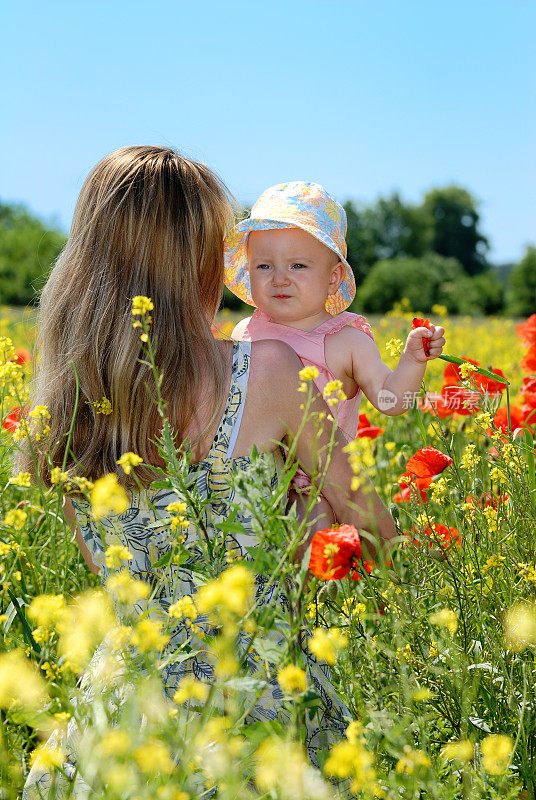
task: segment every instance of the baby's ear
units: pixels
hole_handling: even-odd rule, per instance
[[[339,260],[331,269],[330,283],[329,288],[331,293],[335,293],[338,289],[343,279],[345,272],[345,265]]]

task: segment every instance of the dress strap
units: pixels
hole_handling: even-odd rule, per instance
[[[243,341],[234,341],[233,346],[233,356],[230,388],[226,404],[218,429],[207,458],[231,458],[235,443],[238,435],[247,393],[251,355],[251,342]]]

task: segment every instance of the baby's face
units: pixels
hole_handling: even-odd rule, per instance
[[[337,290],[343,276],[343,266],[335,253],[310,234],[298,228],[250,232],[248,239],[248,264],[252,298],[256,306],[274,321],[283,324],[313,323],[326,316],[324,304],[327,296]]]

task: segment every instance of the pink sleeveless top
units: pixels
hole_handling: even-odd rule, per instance
[[[232,338],[247,341],[256,341],[266,339],[276,339],[287,343],[298,355],[304,366],[315,366],[320,372],[314,382],[321,394],[328,382],[335,378],[326,365],[324,341],[326,336],[337,332],[348,325],[364,332],[374,341],[374,337],[370,326],[364,317],[350,312],[344,312],[330,318],[311,331],[304,331],[281,324],[271,322],[268,315],[257,309],[252,316],[237,325],[232,334]],[[354,439],[357,433],[360,401],[362,392],[359,388],[355,396],[338,404],[338,427],[348,441]]]

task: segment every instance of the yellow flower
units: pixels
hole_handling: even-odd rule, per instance
[[[302,692],[306,691],[306,675],[303,669],[293,664],[290,664],[285,667],[278,670],[277,679],[281,687],[286,693],[290,694],[295,691]]]
[[[82,493],[91,492],[93,489],[95,484],[90,480],[84,477],[74,476],[71,480],[73,485],[79,489]]]
[[[73,604],[66,609],[65,615],[57,625],[60,635],[58,645],[58,652],[65,657],[68,668],[75,672],[80,672],[90,659],[93,648],[100,644],[105,636],[116,624],[115,618],[109,597],[102,591],[89,591],[76,598]]]
[[[96,520],[113,513],[118,514],[122,514],[128,509],[128,497],[124,488],[118,484],[117,476],[113,473],[110,473],[97,480],[94,485],[91,491],[91,502]]]
[[[424,687],[418,689],[413,693],[412,698],[417,702],[422,702],[431,699],[434,695],[428,688]]]
[[[347,398],[342,389],[343,385],[341,381],[337,379],[335,379],[328,382],[324,388],[323,395],[329,405],[336,405],[340,401],[345,401]]]
[[[463,362],[460,366],[460,372],[462,379],[468,379],[469,375],[477,370],[477,367],[469,362]]]
[[[428,619],[431,624],[440,627],[446,628],[452,636],[456,632],[458,625],[457,615],[452,610],[445,608],[430,615]]]
[[[352,777],[351,789],[352,793],[358,795],[364,790],[376,796],[383,796],[382,791],[375,782],[376,774],[373,764],[373,756],[365,748],[359,738],[353,741],[344,740],[336,744],[332,749],[324,765],[324,770],[327,775],[339,778]]]
[[[186,513],[187,507],[187,503],[180,501],[176,501],[167,505],[165,510],[171,513],[182,514]]]
[[[15,357],[15,352],[13,342],[9,337],[2,336],[0,339],[0,359],[5,362],[8,362]]]
[[[529,645],[536,645],[536,606],[533,604],[520,603],[510,608],[505,616],[504,623],[504,640],[506,648],[514,652],[521,652],[526,649]]]
[[[126,474],[129,475],[132,469],[142,463],[143,463],[143,459],[138,455],[132,452],[124,453],[116,463],[121,466]]]
[[[117,569],[122,566],[123,562],[126,561],[132,560],[133,556],[127,548],[122,545],[110,545],[105,552],[105,558],[106,564],[109,569]]]
[[[154,739],[148,739],[141,745],[133,749],[132,754],[140,771],[147,774],[158,774],[170,772],[174,765],[168,747],[161,741]]]
[[[179,704],[183,704],[190,699],[205,702],[208,696],[209,689],[208,685],[190,677],[185,677],[180,682],[174,695],[174,701]]]
[[[5,515],[3,524],[7,527],[11,527],[19,532],[23,528],[27,518],[27,513],[19,509],[11,509]]]
[[[38,595],[32,601],[28,610],[28,615],[38,626],[42,626],[47,628],[54,627],[61,624],[65,619],[66,613],[66,606],[64,597],[61,595]]]
[[[474,469],[476,461],[475,455],[476,451],[476,446],[470,442],[466,447],[462,456],[460,460],[460,465],[463,469],[468,470]]]
[[[400,774],[406,773],[411,775],[414,771],[415,767],[430,767],[431,762],[428,756],[421,750],[415,750],[408,746],[404,746],[405,755],[399,759],[396,765],[396,772]]]
[[[58,485],[64,482],[68,479],[68,473],[62,471],[60,467],[55,467],[51,469],[50,478],[51,484]]]
[[[502,775],[506,771],[508,764],[513,752],[513,744],[512,740],[509,736],[500,734],[490,734],[481,742],[482,760],[482,764],[485,770],[491,774],[496,775]]]
[[[472,760],[474,753],[474,746],[469,740],[465,739],[465,740],[450,742],[443,747],[441,751],[441,756],[445,759],[452,759],[467,762]]]
[[[98,414],[109,415],[113,412],[113,408],[110,400],[103,396],[101,400],[97,401],[89,402],[88,404],[93,406]]]
[[[242,565],[235,565],[222,573],[217,579],[210,581],[201,587],[197,595],[197,607],[203,613],[219,609],[220,613],[231,612],[239,616],[245,614],[251,602],[254,585],[254,581],[251,571]]]
[[[162,622],[149,619],[140,619],[137,623],[132,636],[132,642],[137,648],[143,652],[154,650],[161,651],[170,640],[170,636],[161,633]]]
[[[294,798],[314,797],[323,798],[327,797],[327,791],[321,780],[317,779],[309,792],[310,772],[303,749],[297,742],[283,741],[274,737],[268,737],[261,743],[255,755],[256,766],[255,773],[255,783],[262,796],[280,797],[284,800],[294,800]]]
[[[301,380],[306,382],[313,381],[319,376],[319,371],[316,367],[312,366],[306,366],[299,371],[299,376]]]
[[[112,729],[102,738],[98,746],[99,755],[104,758],[111,756],[122,756],[127,754],[131,745],[131,738],[127,731],[119,729]]]
[[[65,753],[60,746],[50,746],[46,743],[37,746],[35,750],[32,753],[30,759],[30,764],[40,770],[46,771],[58,767],[62,767],[65,757]]]
[[[447,484],[445,478],[440,478],[433,482],[430,487],[431,491],[432,499],[439,502],[444,498],[447,492]]]
[[[332,628],[328,631],[321,628],[316,628],[313,637],[309,641],[309,650],[319,659],[325,661],[329,664],[333,665],[335,663],[338,650],[344,648],[348,642],[347,637],[342,634],[337,628]]]
[[[168,612],[170,617],[179,618],[195,619],[198,615],[197,609],[191,596],[187,595],[178,600],[175,604],[170,605]]]
[[[14,485],[18,486],[22,488],[29,488],[31,485],[30,477],[31,479],[30,473],[26,472],[19,472],[17,476],[11,478],[9,482]]]
[[[430,645],[429,650],[429,658],[433,659],[437,657],[439,653],[439,648],[438,650],[437,642],[433,641]]]
[[[132,300],[132,310],[131,312],[133,316],[143,316],[149,311],[151,311],[155,308],[151,299],[145,296],[135,296]]]
[[[404,348],[404,343],[400,339],[396,338],[392,338],[386,343],[385,347],[387,351],[390,355],[395,357],[401,354]]]
[[[31,662],[24,657],[20,651],[14,650],[0,655],[0,708],[9,708],[13,702],[19,704],[26,708],[36,709],[45,702],[47,696],[45,683],[36,671]]]
[[[135,579],[127,571],[121,571],[109,576],[106,582],[106,587],[111,593],[115,594],[121,602],[133,604],[148,597],[150,593],[150,586],[143,581]]]
[[[37,405],[29,412],[29,416],[31,419],[38,420],[50,419],[50,414],[46,405]]]

